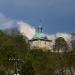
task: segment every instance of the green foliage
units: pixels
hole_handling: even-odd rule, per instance
[[[5,67],[2,65],[0,65],[0,75],[7,75],[6,72]]]
[[[0,75],[5,75],[5,71],[1,70],[0,71]]]
[[[65,53],[68,49],[69,48],[67,43],[64,38],[60,37],[55,40],[55,45],[54,49],[59,51],[60,50],[65,51]]]
[[[68,68],[71,69],[69,68],[74,67],[75,69],[75,50],[74,50],[71,52],[56,53],[52,53],[48,51],[44,52],[46,50],[42,49],[37,49],[37,48],[30,50],[30,46],[28,41],[26,37],[24,37],[21,35],[12,35],[10,36],[5,33],[2,31],[0,31],[0,65],[2,65],[3,67],[0,66],[1,70],[0,68],[0,75],[6,75],[11,72],[12,69],[14,72],[14,62],[11,61],[10,63],[9,58],[18,58],[24,60],[22,61],[26,61],[22,63],[20,62],[18,63],[18,67],[20,70],[21,75],[55,75],[55,72],[58,70],[60,70],[64,68]],[[59,50],[60,48],[65,51],[66,50],[68,50],[68,46],[66,42],[63,38],[59,37],[61,38],[57,38],[56,41],[55,46],[55,50]]]
[[[11,36],[6,34],[5,32],[1,31],[0,32],[0,64],[4,65],[7,69],[11,66],[10,65],[9,62],[10,64],[9,60],[10,58],[14,58],[25,59],[27,53],[30,47],[29,46],[29,42],[28,44],[27,39],[24,39],[26,38],[21,35],[15,35]],[[13,65],[12,64],[12,66],[13,66]]]
[[[21,75],[35,75],[35,72],[33,67],[31,61],[27,61],[22,65],[21,70]]]

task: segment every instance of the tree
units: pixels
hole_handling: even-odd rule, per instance
[[[75,33],[70,34],[72,35],[71,39],[72,49],[75,50]]]
[[[7,75],[5,69],[6,68],[2,65],[0,65],[0,75]]]
[[[61,49],[62,52],[67,52],[68,50],[68,45],[66,41],[65,41],[63,37],[58,37],[55,41],[55,45],[54,49],[58,51],[58,53]]]
[[[32,62],[30,61],[26,61],[22,66],[21,71],[21,75],[35,75],[35,73],[34,69],[32,65]]]
[[[9,64],[9,59],[12,58],[16,58],[23,59],[24,60],[26,56],[28,51],[29,51],[30,47],[28,40],[28,39],[20,34],[18,35],[9,35],[5,33],[2,31],[0,31],[0,65],[3,65],[6,69],[7,67],[6,71],[9,67],[11,67],[11,64]],[[12,64],[12,66],[13,66],[13,65]],[[11,68],[11,69],[12,69],[13,68]]]
[[[58,51],[59,57],[58,55],[60,67],[61,71],[61,75],[64,75],[64,72],[63,74],[65,63],[64,64],[65,61],[64,60],[66,56],[64,57],[64,53],[69,52],[68,51],[68,45],[66,41],[63,39],[65,38],[59,37],[55,40],[55,45],[54,50]],[[63,53],[59,53],[60,51],[63,52],[65,52]],[[65,70],[66,72],[66,69]]]

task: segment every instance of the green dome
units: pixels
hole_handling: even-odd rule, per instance
[[[47,37],[42,31],[43,28],[40,26],[36,29],[36,32],[32,39],[33,40],[48,40]]]
[[[44,39],[42,40],[47,39],[47,37],[44,33],[40,32],[42,33],[38,32],[40,33],[36,33],[33,38],[34,39]]]

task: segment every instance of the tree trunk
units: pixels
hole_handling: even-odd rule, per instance
[[[74,75],[72,69],[70,65],[69,64],[69,68],[71,75]]]

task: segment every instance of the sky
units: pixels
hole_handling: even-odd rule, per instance
[[[75,32],[75,0],[0,0],[0,29],[3,29],[13,27],[17,27],[18,24],[26,25],[26,26],[28,25],[33,28],[34,27],[39,26],[41,24],[41,25],[44,29],[44,33],[45,32],[48,34],[54,34],[58,32],[62,32],[65,33],[63,32],[70,33]],[[41,23],[40,22],[41,19]],[[22,26],[21,28],[23,28]]]

